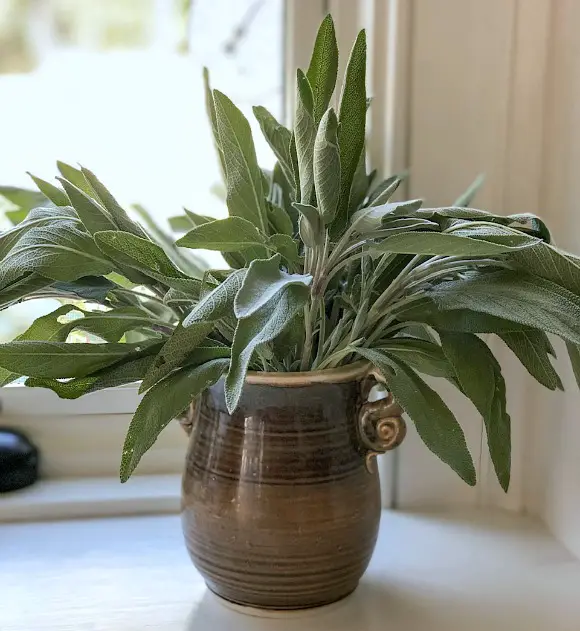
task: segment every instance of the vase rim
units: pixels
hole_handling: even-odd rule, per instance
[[[371,374],[373,374],[378,380],[379,376],[368,361],[359,361],[340,367],[313,371],[293,372],[269,372],[249,371],[246,376],[246,383],[256,385],[268,385],[280,387],[291,387],[304,386],[321,383],[342,383],[358,381]]]

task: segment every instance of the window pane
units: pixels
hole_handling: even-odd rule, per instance
[[[0,135],[3,149],[0,153],[0,183],[32,188],[25,171],[50,180],[55,175],[57,159],[74,164],[78,162],[93,170],[124,204],[139,202],[162,222],[185,206],[199,213],[222,216],[226,213],[218,165],[205,112],[202,76],[203,65],[210,69],[212,83],[241,107],[256,131],[250,107],[260,103],[281,118],[283,105],[283,0],[92,0],[0,0]],[[260,165],[273,167],[274,158],[260,136],[254,132]],[[0,314],[0,339],[13,334],[13,318]],[[19,328],[25,328],[28,318],[18,313]]]

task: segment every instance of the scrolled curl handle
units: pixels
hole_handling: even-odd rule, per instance
[[[390,392],[387,397],[377,401],[364,403],[360,409],[358,417],[358,426],[360,442],[366,451],[366,468],[371,471],[373,458],[399,446],[405,437],[406,433],[406,424],[402,417],[403,410],[395,401],[393,396]]]

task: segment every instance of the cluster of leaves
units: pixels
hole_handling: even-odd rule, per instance
[[[0,302],[3,307],[23,299],[48,295],[81,298],[106,307],[106,312],[87,312],[72,322],[61,320],[70,304],[39,320],[16,341],[0,346],[0,364],[9,376],[27,375],[26,385],[47,387],[70,399],[109,386],[140,380],[144,396],[130,426],[122,455],[121,478],[125,480],[168,422],[185,409],[192,399],[223,376],[228,410],[236,409],[247,371],[299,371],[332,368],[363,359],[379,367],[389,388],[415,424],[423,442],[469,484],[475,484],[475,469],[460,425],[442,399],[417,373],[447,379],[471,400],[485,422],[491,457],[502,488],[508,489],[510,472],[510,422],[500,366],[479,334],[498,334],[537,381],[552,390],[563,387],[550,359],[555,356],[548,332],[566,340],[575,371],[580,375],[580,259],[551,245],[549,231],[539,218],[528,214],[500,216],[469,207],[474,188],[448,208],[424,208],[421,200],[391,201],[401,180],[397,175],[378,182],[365,165],[365,122],[368,103],[365,85],[366,47],[364,30],[356,39],[348,63],[337,111],[332,108],[338,67],[338,51],[331,17],[322,22],[307,73],[298,70],[293,129],[286,128],[261,106],[253,111],[278,162],[270,173],[259,168],[248,121],[223,93],[211,89],[206,72],[206,102],[225,184],[229,217],[218,220],[189,211],[172,222],[186,233],[175,244],[135,223],[90,171],[59,164],[61,188],[34,178],[42,194],[51,202],[31,209],[22,222],[0,236]],[[230,269],[201,270],[186,249],[220,250]],[[103,343],[77,344],[65,342],[72,326],[99,335]],[[128,338],[137,331],[143,336],[136,342]]]

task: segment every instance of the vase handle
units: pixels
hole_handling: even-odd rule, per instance
[[[390,391],[387,397],[376,401],[363,403],[358,414],[358,427],[360,440],[366,452],[365,458],[367,469],[371,473],[373,459],[377,456],[398,447],[406,436],[406,424],[402,417],[403,410],[395,401]],[[373,383],[368,381],[374,378],[374,382],[383,382],[382,377],[373,371],[363,382],[363,395],[366,400]]]

